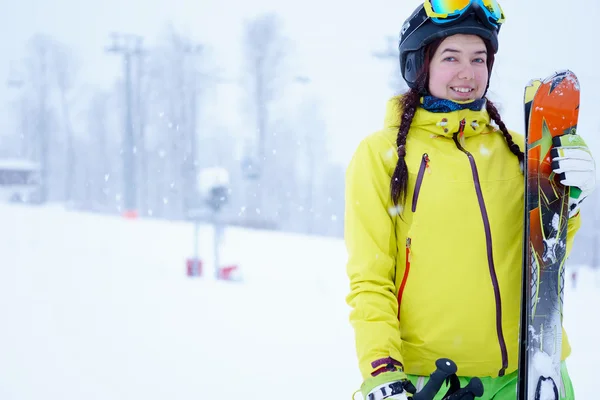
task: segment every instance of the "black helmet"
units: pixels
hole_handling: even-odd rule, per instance
[[[500,27],[492,28],[481,19],[477,3],[474,2],[469,11],[455,22],[439,25],[431,21],[426,12],[422,3],[404,23],[400,32],[399,49],[399,58],[401,74],[409,87],[415,89],[417,85],[417,74],[423,65],[425,56],[424,50],[427,45],[440,38],[444,38],[456,34],[474,34],[486,39],[491,45],[495,54],[498,50],[498,34]]]

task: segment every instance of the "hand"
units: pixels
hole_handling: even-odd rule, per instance
[[[579,211],[582,202],[595,189],[596,181],[595,162],[588,147],[582,138],[576,134],[566,134],[552,138],[554,147],[551,151],[552,163],[552,169],[559,176],[560,182],[564,185],[569,187],[569,218],[575,216]]]
[[[411,399],[416,390],[403,371],[399,370],[391,372],[385,372],[372,378],[366,380],[363,384],[361,388],[362,395],[365,400],[406,400]]]

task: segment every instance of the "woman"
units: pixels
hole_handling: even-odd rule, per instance
[[[523,153],[524,137],[507,129],[494,105],[485,98],[498,46],[498,33],[504,19],[499,5],[492,0],[473,0],[454,16],[439,13],[445,0],[426,0],[403,25],[400,40],[400,63],[402,75],[411,90],[388,101],[384,128],[364,139],[358,147],[347,169],[345,235],[349,258],[347,267],[351,290],[346,300],[350,306],[360,370],[364,380],[361,391],[365,399],[404,399],[411,384],[420,390],[434,369],[437,358],[448,358],[456,362],[462,385],[472,377],[480,377],[484,385],[484,399],[515,399],[517,374],[524,202]],[[569,222],[567,252],[571,249],[574,235],[580,225],[579,206],[593,188],[595,180],[594,163],[587,147],[574,149],[563,147],[555,159],[558,173],[564,173],[563,183],[580,196],[572,202]],[[562,399],[574,399],[572,384],[563,361],[561,382],[556,382]],[[570,354],[569,342],[563,329],[562,360]]]

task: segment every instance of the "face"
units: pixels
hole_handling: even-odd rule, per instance
[[[486,47],[483,41],[479,36],[473,35],[458,34],[446,38],[437,49],[430,63],[429,74],[429,91],[431,95],[440,98],[458,101],[466,101],[482,98],[485,92],[488,80],[487,55]]]

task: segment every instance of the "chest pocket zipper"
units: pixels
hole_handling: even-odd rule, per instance
[[[430,172],[430,168],[429,164],[430,160],[428,154],[424,153],[422,157],[417,177],[414,190],[412,202],[412,213],[416,212],[417,205],[420,192],[424,176],[426,171]]]

